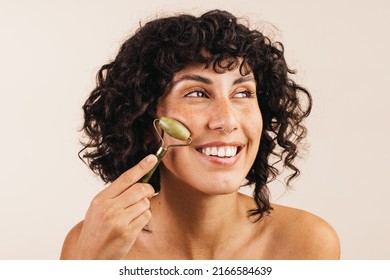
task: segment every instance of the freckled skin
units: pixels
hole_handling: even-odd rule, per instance
[[[241,93],[246,91],[253,92],[257,91],[254,79],[248,79],[242,82],[234,83],[242,77],[238,68],[221,74],[210,68],[205,69],[204,65],[195,65],[184,69],[174,76],[174,86],[158,102],[158,117],[167,116],[178,120],[190,129],[193,144],[189,147],[171,149],[164,158],[161,176],[164,183],[164,170],[168,171],[176,178],[180,178],[180,184],[184,183],[190,187],[205,193],[214,194],[230,193],[238,189],[249,170],[256,156],[260,142],[262,127],[262,118],[255,94],[250,97]],[[242,143],[244,147],[240,153],[240,158],[234,166],[223,166],[202,160],[195,146],[216,141],[230,142],[234,141]],[[204,77],[211,82],[207,83],[202,80],[181,79],[190,75]],[[167,135],[164,140],[167,145],[180,142]],[[221,127],[228,131],[235,130],[227,135],[221,132]],[[203,96],[197,96],[195,92],[202,92]],[[254,77],[251,72],[248,77]],[[171,176],[169,182],[173,184]]]

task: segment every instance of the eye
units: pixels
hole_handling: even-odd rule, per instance
[[[250,98],[255,96],[254,92],[252,92],[248,90],[244,91],[237,92],[234,96],[237,98]]]
[[[208,97],[207,93],[203,92],[205,91],[195,90],[197,91],[192,91],[188,93],[187,93],[183,96],[188,97]]]

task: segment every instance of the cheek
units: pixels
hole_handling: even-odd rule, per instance
[[[241,122],[243,127],[245,127],[246,131],[252,135],[253,135],[253,138],[260,138],[262,132],[263,126],[263,121],[261,113],[258,107],[256,107],[251,110],[249,110],[246,114],[242,114],[246,117],[244,118],[243,118]]]
[[[263,122],[262,117],[260,111],[258,112],[260,113],[252,114],[252,116],[246,120],[245,130],[246,128],[246,134],[249,141],[248,144],[248,151],[250,160],[249,161],[253,163],[258,153],[260,145],[262,132],[263,128]]]
[[[254,124],[254,128],[252,129],[256,129],[256,130],[259,136],[260,135],[261,135],[263,128],[263,121],[261,113],[259,112],[257,116],[256,114],[255,121],[252,123]]]
[[[167,117],[175,119],[183,124],[190,131],[192,139],[194,139],[195,133],[201,127],[202,121],[202,116],[191,110],[187,108],[189,107],[184,108],[176,105],[172,105],[168,107],[160,106],[157,111],[157,115],[160,119],[160,117]],[[183,144],[183,141],[174,138],[168,135],[164,135],[164,141],[166,145],[177,144]]]

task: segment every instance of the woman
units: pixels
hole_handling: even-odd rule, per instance
[[[259,31],[249,29],[228,12],[215,10],[198,17],[183,15],[155,20],[146,24],[124,43],[114,61],[103,66],[99,72],[97,85],[84,105],[85,121],[83,129],[90,140],[85,144],[84,155],[91,169],[110,185],[93,199],[84,220],[72,229],[64,242],[61,259],[338,259],[340,254],[338,237],[332,227],[323,220],[307,212],[270,203],[266,184],[279,174],[274,161],[293,171],[286,183],[300,174],[293,162],[307,130],[301,123],[311,110],[311,96],[306,89],[294,83],[288,76],[294,72],[288,68],[284,58],[282,44],[272,42]],[[189,147],[170,148],[148,184],[138,182],[156,163],[155,153],[160,144],[152,126],[153,120],[162,117],[174,118],[189,128],[193,141]],[[244,185],[254,185],[253,198],[242,194],[237,191]],[[183,143],[169,136],[164,136],[165,145]]]

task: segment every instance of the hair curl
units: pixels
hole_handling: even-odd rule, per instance
[[[190,64],[201,63],[207,67],[212,66],[215,71],[231,70],[239,66],[242,74],[249,70],[253,71],[257,86],[257,96],[263,119],[263,130],[257,156],[252,167],[246,177],[248,185],[254,184],[254,198],[258,208],[248,212],[249,216],[261,219],[264,213],[272,210],[269,198],[267,183],[275,179],[282,171],[275,166],[279,161],[292,172],[287,178],[287,184],[301,173],[293,162],[298,153],[300,143],[306,135],[306,129],[302,123],[303,119],[309,115],[312,105],[311,95],[306,89],[296,84],[289,76],[294,73],[286,64],[283,45],[279,42],[273,42],[257,30],[251,30],[240,22],[236,17],[226,11],[214,10],[197,17],[190,15],[182,15],[158,19],[147,23],[123,43],[116,58],[111,62],[102,66],[97,75],[97,85],[83,106],[85,118],[83,130],[88,138],[82,150],[90,168],[106,182],[111,182],[128,169],[136,164],[145,156],[156,151],[158,144],[144,140],[150,139],[153,132],[151,125],[156,116],[157,102],[170,85],[174,74]],[[155,190],[159,191],[159,174],[157,169],[155,174],[150,181]],[[271,154],[277,157],[276,162],[271,162]]]

